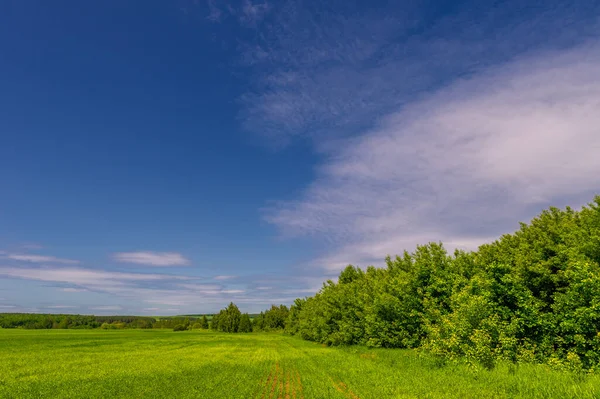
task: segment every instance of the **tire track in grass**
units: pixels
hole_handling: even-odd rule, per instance
[[[267,376],[262,379],[260,384],[261,386],[260,399],[304,399],[304,395],[299,372],[294,368],[284,368],[278,360],[273,367],[272,367]]]
[[[300,376],[300,374],[296,369],[295,374],[295,388],[293,392],[293,398],[296,399],[304,399],[303,388]],[[299,394],[298,395],[298,396],[295,395]]]
[[[266,387],[270,387],[271,385],[271,383],[272,375],[270,371],[263,383],[262,379],[261,382],[261,387],[263,387],[262,392],[261,399],[265,399],[265,398],[267,391],[263,388]]]
[[[285,399],[291,399],[290,392],[290,386],[291,388],[290,379],[290,371],[288,370],[286,374],[285,383]]]
[[[284,389],[285,375],[282,369],[279,369],[279,364],[278,366],[278,375],[280,376],[278,388],[278,399],[280,398],[283,399]]]
[[[281,348],[286,354],[290,354],[294,353],[295,361],[302,360],[298,365],[310,376],[310,390],[312,394],[308,396],[318,398],[313,391],[321,392],[322,397],[343,397],[347,399],[360,399],[360,396],[350,388],[334,370],[329,369],[323,361],[318,361],[313,352],[314,349],[309,347],[308,345],[304,348],[298,347],[297,342],[290,340],[285,340],[285,348]],[[300,373],[296,375],[300,389],[304,388],[300,382]],[[326,354],[318,350],[318,355],[324,355]],[[369,355],[371,361],[377,356]],[[333,391],[337,394],[332,396]],[[304,393],[302,393],[302,398],[304,398]],[[325,387],[329,387],[329,390]]]
[[[276,397],[276,391],[278,380],[279,363],[277,361],[276,365],[274,375],[273,373],[272,383],[269,390],[269,399]]]
[[[346,398],[351,399],[360,399],[358,395],[357,395],[352,391],[351,391],[345,383],[341,381],[340,381],[336,383],[332,378],[333,387],[334,385],[335,389],[342,393]]]

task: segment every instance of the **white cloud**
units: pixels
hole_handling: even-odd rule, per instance
[[[172,281],[187,280],[191,278],[184,276],[159,274],[137,273],[127,273],[79,268],[34,268],[0,267],[0,276],[65,284],[71,284],[76,286],[81,289],[114,293],[126,292],[137,284],[144,283]],[[62,288],[68,292],[76,292],[71,288]]]
[[[68,292],[72,293],[77,292],[86,292],[87,290],[82,288],[78,288],[68,287],[66,288],[61,288],[60,290],[64,292]]]
[[[297,138],[310,138],[318,147],[331,145],[330,140],[358,134],[380,117],[397,111],[401,106],[412,102],[434,88],[449,84],[458,76],[468,75],[534,50],[566,47],[578,43],[580,38],[597,36],[599,30],[598,5],[591,2],[574,7],[568,3],[557,4],[553,2],[541,6],[537,12],[525,9],[516,1],[497,7],[470,7],[438,17],[424,16],[420,2],[405,2],[385,8],[374,7],[359,13],[350,3],[337,3],[333,6],[311,3],[284,2],[274,3],[267,22],[257,26],[256,33],[241,40],[242,60],[250,68],[253,78],[251,89],[241,97],[243,126],[250,131],[266,136],[270,144],[283,146]]]
[[[443,240],[450,248],[475,248],[481,243],[518,227],[517,221],[529,219],[548,205],[580,205],[591,200],[600,190],[600,45],[592,43],[567,51],[550,52],[521,59],[456,82],[448,87],[402,108],[384,119],[376,129],[370,130],[357,138],[339,142],[319,171],[318,177],[298,201],[279,203],[266,218],[289,234],[309,234],[330,239],[331,252],[314,263],[337,271],[348,263],[369,263],[431,241]]]
[[[35,251],[36,250],[40,250],[44,248],[43,246],[35,243],[26,243],[19,246],[24,250],[31,250]]]
[[[109,311],[118,311],[124,309],[120,306],[116,305],[105,305],[101,306],[89,307],[90,310]]]
[[[139,252],[131,252],[117,253],[112,256],[117,261],[125,263],[132,263],[153,266],[185,266],[190,264],[190,261],[178,253],[170,252],[156,252],[143,251]]]
[[[41,306],[42,308],[53,309],[71,309],[76,308],[79,306],[63,305],[50,305],[46,306]]]
[[[47,256],[27,254],[7,254],[6,257],[13,260],[29,262],[34,263],[44,263],[67,264],[77,264],[80,262],[76,260],[59,258],[52,256]]]
[[[284,277],[257,275],[247,277],[244,284],[228,285],[226,281],[210,284],[199,283],[196,281],[207,281],[198,277],[150,273],[126,273],[113,271],[66,267],[22,267],[0,266],[0,279],[19,279],[55,283],[60,291],[69,293],[86,292],[77,296],[77,303],[65,303],[65,306],[76,305],[80,308],[82,303],[96,303],[103,298],[109,299],[112,306],[121,306],[120,314],[124,312],[134,314],[150,307],[160,307],[167,315],[170,311],[162,307],[180,307],[180,311],[186,313],[211,312],[223,307],[232,300],[246,311],[253,312],[263,309],[273,303],[289,303],[297,297],[288,289],[275,286],[265,295],[259,291],[248,288],[260,282],[264,284],[281,284],[304,288],[309,281],[304,277]],[[96,306],[93,310],[104,311],[112,311],[109,309],[101,309]],[[42,302],[38,308],[46,308]]]
[[[246,290],[232,289],[230,290],[223,290],[222,293],[227,294],[238,294],[246,292],[244,291]]]
[[[12,305],[0,305],[0,309],[9,309],[16,308],[16,306]]]
[[[231,275],[219,275],[212,278],[215,280],[227,280],[236,278],[239,276]]]

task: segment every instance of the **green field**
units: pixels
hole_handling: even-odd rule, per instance
[[[501,364],[494,371],[473,371],[462,365],[442,366],[409,350],[370,349],[361,347],[333,348],[278,334],[229,334],[201,331],[174,332],[166,330],[40,330],[0,329],[0,397],[9,398],[258,398],[494,398],[600,398],[600,376],[582,376],[551,370],[546,366],[521,365],[516,368]]]

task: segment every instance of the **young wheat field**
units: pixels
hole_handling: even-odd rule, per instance
[[[0,398],[282,398],[290,399],[357,398],[594,398],[600,397],[600,377],[573,374],[550,369],[546,366],[501,364],[492,371],[470,369],[463,365],[441,365],[411,350],[371,349],[360,347],[332,348],[279,334],[228,334],[205,331],[174,332],[167,330],[38,330],[0,329]]]

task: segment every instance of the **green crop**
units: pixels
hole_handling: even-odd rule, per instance
[[[332,348],[275,333],[229,334],[211,331],[129,330],[42,330],[0,329],[0,398],[287,398],[291,399],[358,398],[593,398],[600,397],[600,376],[576,374],[554,370],[542,365],[525,365],[513,366],[501,363],[492,371],[470,369],[460,364],[443,366],[413,350],[383,349],[370,349],[363,347]]]

